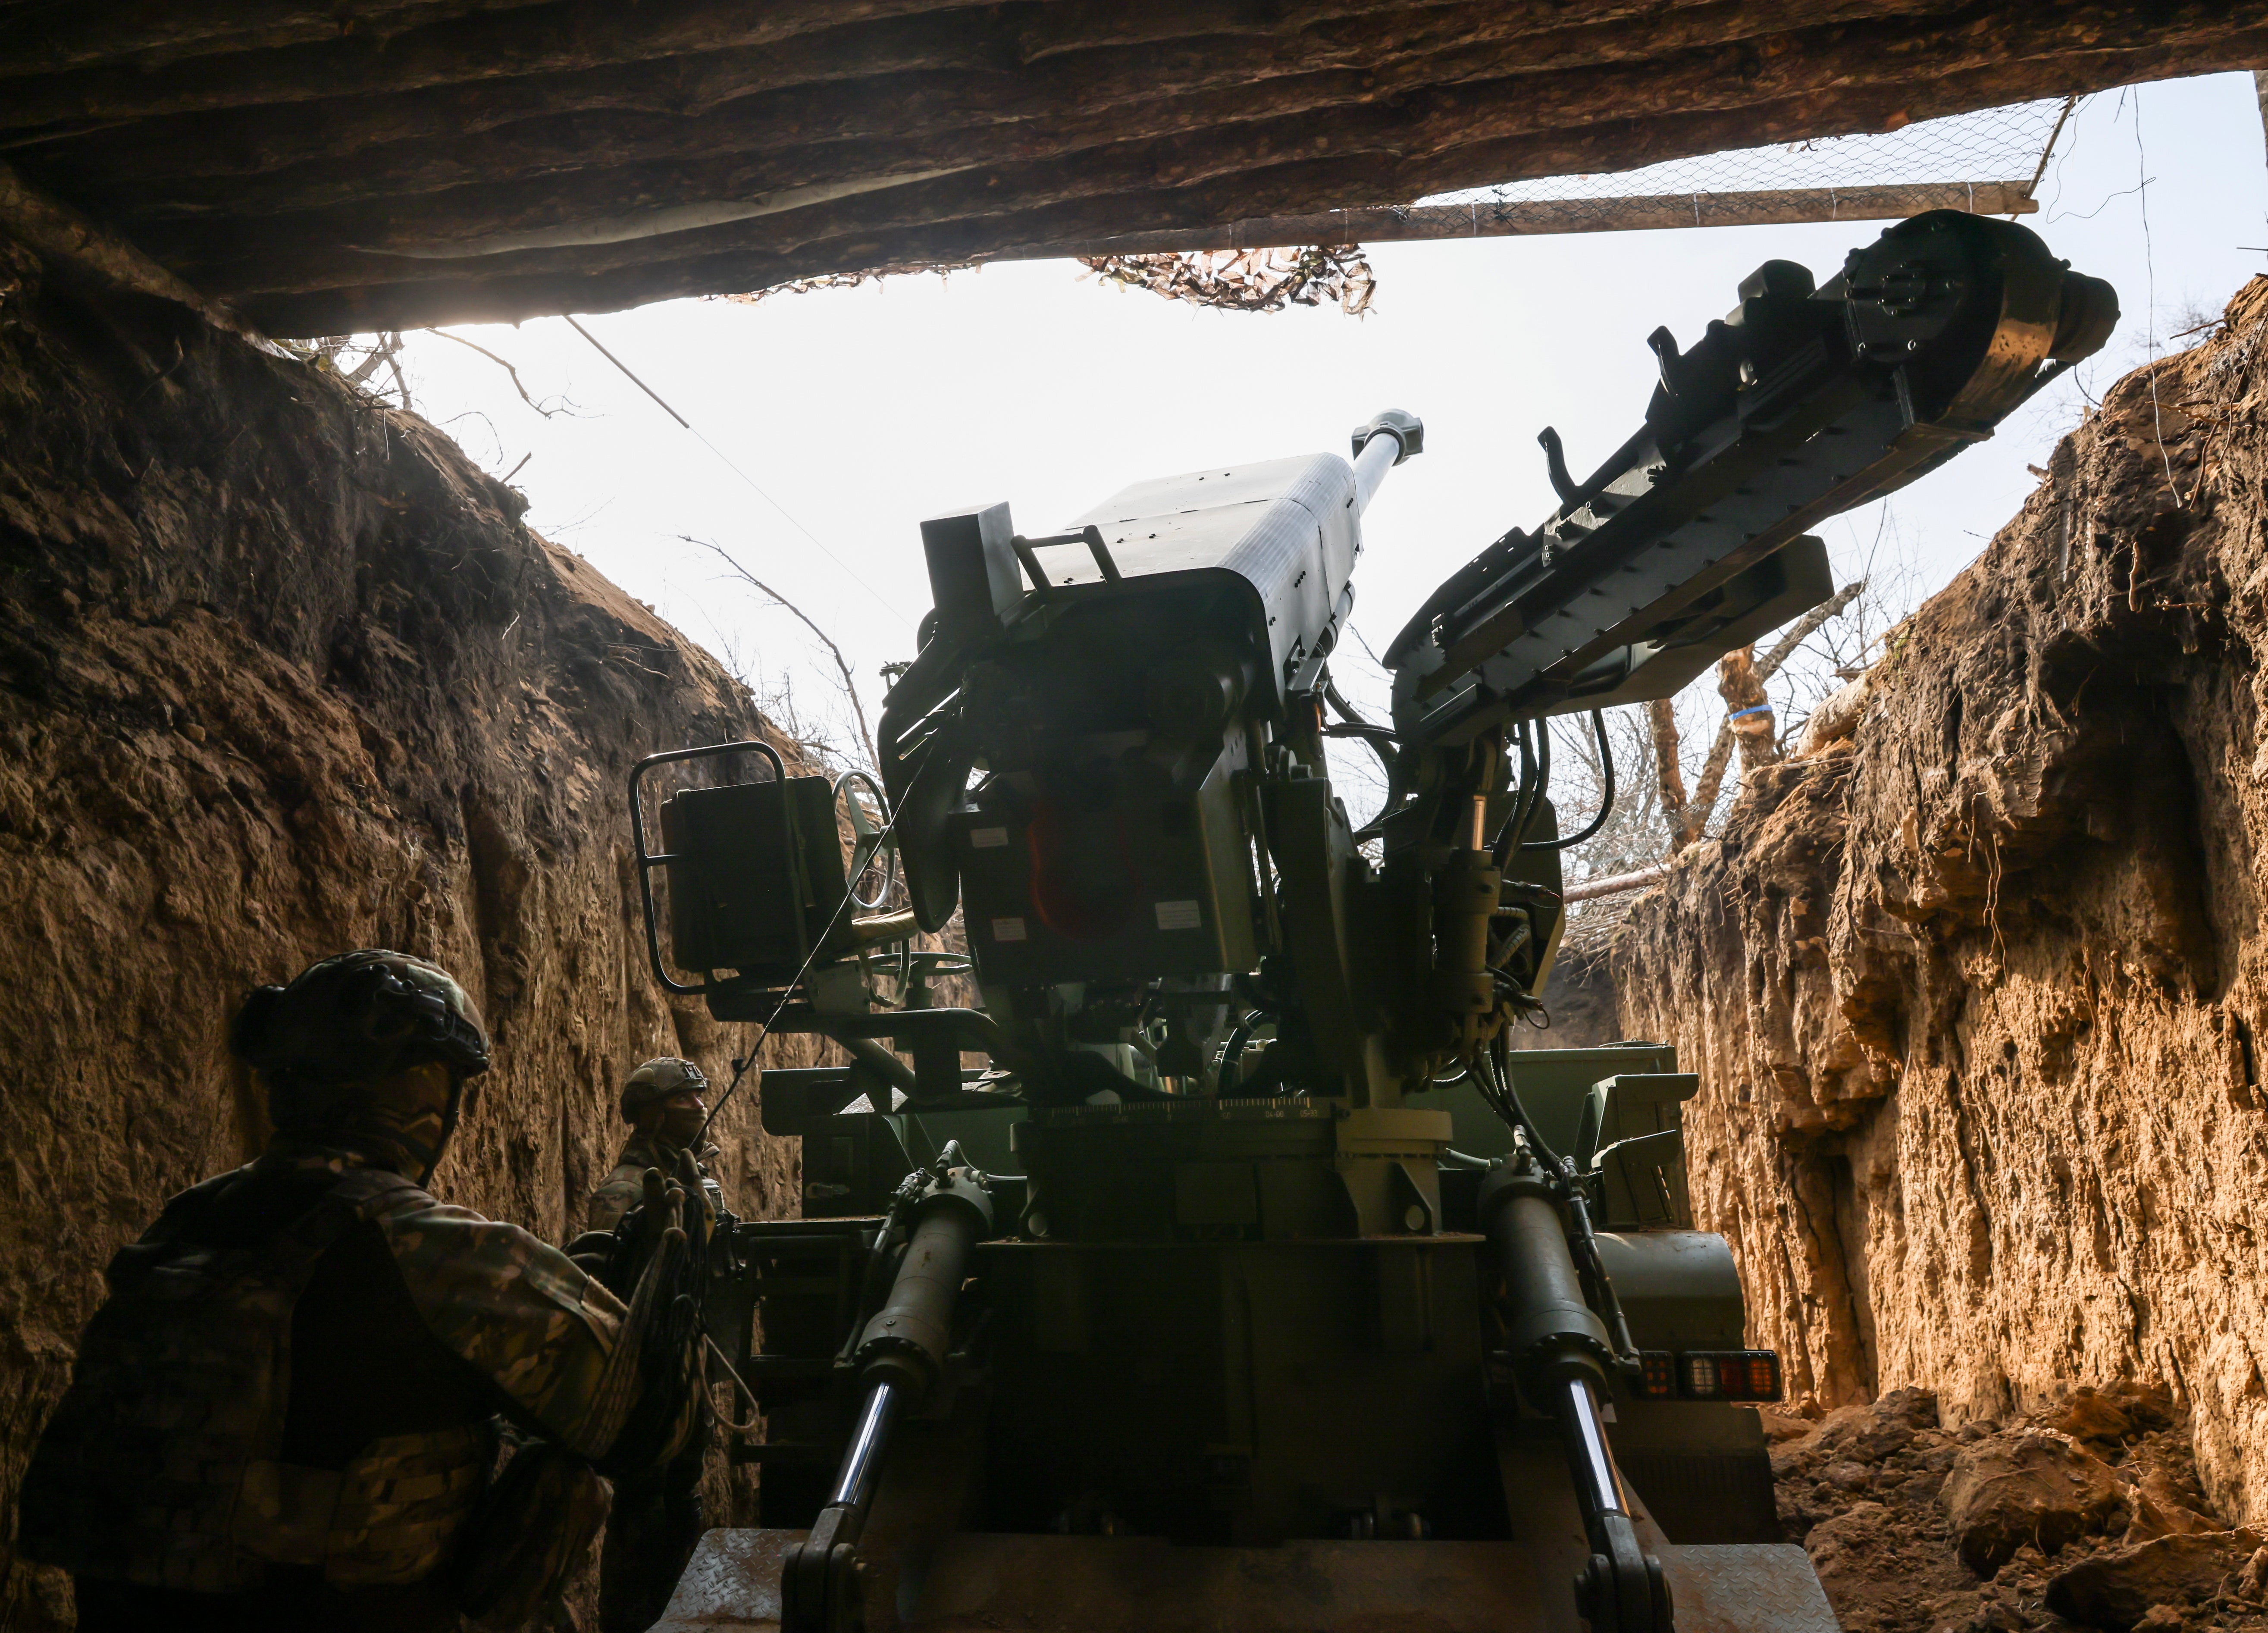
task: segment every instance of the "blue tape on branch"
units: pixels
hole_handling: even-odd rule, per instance
[[[1728,721],[1736,720],[1750,716],[1772,713],[1772,706],[1768,703],[1756,706],[1734,712],[1727,717]]]

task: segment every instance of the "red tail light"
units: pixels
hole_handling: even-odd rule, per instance
[[[1648,1398],[1673,1398],[1678,1394],[1675,1358],[1671,1353],[1656,1351],[1641,1353],[1642,1371],[1640,1381],[1641,1393]]]
[[[1782,1396],[1778,1357],[1772,1351],[1753,1351],[1690,1352],[1683,1357],[1688,1394],[1694,1398],[1745,1401],[1777,1401]]]
[[[1645,1398],[1731,1401],[1776,1401],[1782,1398],[1782,1382],[1777,1353],[1765,1350],[1642,1352],[1638,1391]]]

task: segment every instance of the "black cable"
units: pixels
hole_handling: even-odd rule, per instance
[[[1359,843],[1382,834],[1387,821],[1399,812],[1409,791],[1403,779],[1402,757],[1397,755],[1388,761],[1388,783],[1386,792],[1378,814],[1354,834],[1353,840]]]
[[[1529,734],[1530,722],[1521,721],[1517,732],[1521,755],[1521,792],[1513,813],[1500,830],[1491,849],[1494,864],[1500,872],[1507,867],[1514,852],[1521,848],[1548,792],[1551,766],[1551,737],[1547,725],[1535,721],[1535,738],[1532,742]]]
[[[1501,1033],[1491,1047],[1488,1056],[1494,1070],[1496,1082],[1512,1121],[1528,1140],[1536,1158],[1550,1173],[1560,1173],[1566,1172],[1565,1165],[1543,1137],[1534,1120],[1521,1100],[1508,1067],[1509,1041]]]
[[[1270,1019],[1262,1010],[1255,1009],[1248,1011],[1234,1028],[1226,1042],[1216,1070],[1216,1089],[1236,1086],[1236,1078],[1241,1056],[1257,1027]]]
[[[1378,818],[1365,828],[1366,834],[1394,809],[1398,801],[1397,784],[1400,776],[1399,736],[1388,728],[1370,723],[1346,701],[1326,670],[1321,687],[1326,702],[1340,715],[1344,724],[1337,726],[1325,725],[1322,734],[1328,738],[1361,739],[1379,758],[1387,778],[1386,796]]]
[[[1365,742],[1378,757],[1390,785],[1398,772],[1398,760],[1395,737],[1385,728],[1366,725],[1342,725],[1324,727],[1322,735],[1328,739],[1354,739]]]
[[[1348,725],[1369,730],[1385,732],[1386,728],[1373,726],[1348,702],[1336,687],[1336,683],[1326,672],[1322,682],[1322,688],[1325,698]]]
[[[1594,710],[1591,715],[1596,742],[1602,754],[1602,795],[1601,807],[1592,821],[1578,834],[1565,838],[1522,842],[1521,850],[1540,851],[1564,850],[1587,841],[1601,830],[1611,813],[1616,797],[1615,769],[1608,734],[1604,725],[1602,710]],[[1549,726],[1544,731],[1548,765]]]

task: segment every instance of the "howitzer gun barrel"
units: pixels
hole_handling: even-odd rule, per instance
[[[1366,512],[1388,470],[1423,450],[1424,429],[1420,420],[1403,410],[1386,410],[1352,432],[1356,512]]]

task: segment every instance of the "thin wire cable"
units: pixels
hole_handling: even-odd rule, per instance
[[[564,320],[619,371],[698,441],[773,509],[902,626],[910,629],[913,626],[880,592],[833,551],[822,540],[785,508],[696,427],[692,424],[571,314],[562,314]]]
[[[2132,100],[2136,146],[2139,202],[2145,247],[2147,294],[2146,314],[2146,348],[2148,359],[2147,371],[2154,423],[2154,433],[2161,455],[2166,479],[2178,507],[2186,508],[2187,503],[2175,477],[2165,442],[2159,393],[2155,326],[2154,261],[2147,201],[2146,153],[2143,137],[2141,100],[2138,88]]]
[[[736,1062],[733,1078],[703,1122],[692,1148],[697,1151],[707,1147],[709,1129],[734,1094],[775,1023],[794,997],[846,907],[856,898],[858,879],[854,876],[796,974],[783,992],[778,1004],[762,1023],[744,1055]],[[696,1327],[702,1337],[754,1406],[759,1399],[732,1368],[708,1329],[705,1307],[696,1311]],[[902,798],[877,835],[877,847],[893,835],[904,803]],[[909,780],[906,792],[909,796],[931,761],[925,759]],[[752,1433],[754,1426],[727,1422],[727,1427],[739,1433]]]
[[[1760,190],[1815,189],[1823,193],[1874,186],[2006,184],[2013,192],[2023,188],[2048,141],[2044,139],[2070,107],[2070,98],[2058,96],[1911,123],[1894,132],[1822,138],[1697,155],[1617,172],[1536,177],[1428,196],[1419,203],[1469,205],[1476,224],[1486,216],[1484,208],[1548,202],[1578,211],[1587,204],[1605,207],[1632,196],[1690,199],[1697,224],[1703,204]]]

